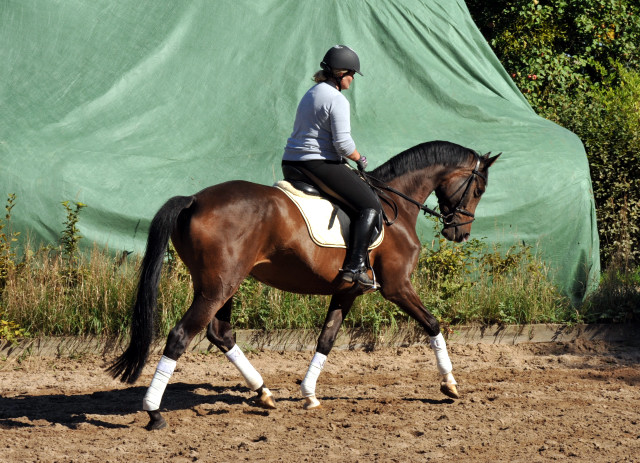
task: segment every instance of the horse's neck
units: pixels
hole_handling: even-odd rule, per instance
[[[446,173],[446,169],[441,166],[430,166],[430,167],[409,173],[395,179],[388,184],[416,201],[422,204],[426,201],[427,197],[431,194],[440,183]]]

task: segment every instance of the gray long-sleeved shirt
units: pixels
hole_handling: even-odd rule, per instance
[[[355,150],[356,146],[351,136],[350,117],[350,105],[347,99],[334,87],[325,83],[319,83],[312,87],[303,97],[298,106],[293,131],[287,142],[284,152],[283,159],[288,161],[325,160],[340,160],[342,156],[348,156]]]

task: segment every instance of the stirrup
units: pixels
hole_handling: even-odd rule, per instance
[[[363,266],[357,269],[341,269],[342,273],[342,280],[349,282],[360,282],[364,284],[372,284],[368,282],[371,281],[368,276],[366,267]]]
[[[372,268],[370,269],[374,279],[370,279],[367,273],[367,268],[363,266],[359,269],[355,270],[340,269],[343,273],[342,277],[343,281],[355,283],[366,293],[375,291],[379,289],[379,286],[376,281],[375,277],[375,273]],[[363,277],[367,279],[363,279]]]

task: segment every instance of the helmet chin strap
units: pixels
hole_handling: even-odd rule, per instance
[[[329,66],[329,70],[331,73],[331,79],[336,85],[339,92],[343,91],[342,90],[341,83],[343,79],[346,75],[346,73],[344,74],[339,78],[334,74],[332,69]]]
[[[332,79],[334,83],[335,83],[338,90],[340,93],[342,90],[341,83],[344,76],[342,76],[339,80],[335,77]]]

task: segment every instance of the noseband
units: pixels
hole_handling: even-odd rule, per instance
[[[389,220],[382,209],[383,216],[386,224],[390,225],[394,223],[398,216],[398,211],[397,206],[394,201],[385,194],[383,190],[396,194],[407,201],[415,205],[427,215],[428,214],[437,218],[443,225],[443,229],[455,227],[472,223],[475,219],[475,215],[465,209],[466,204],[462,204],[469,192],[472,184],[476,177],[480,177],[486,182],[487,180],[485,175],[479,172],[480,158],[477,153],[473,152],[476,158],[476,165],[471,174],[458,189],[465,188],[463,193],[451,212],[444,214],[434,210],[399,191],[387,185],[364,171],[359,172],[364,181],[372,188],[379,193],[380,198],[392,208],[395,216],[393,220]],[[471,218],[471,220],[461,223],[454,223],[455,214],[460,214]],[[374,181],[378,185],[373,185]]]

